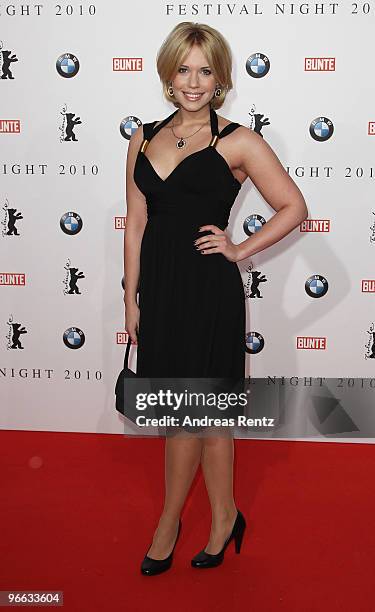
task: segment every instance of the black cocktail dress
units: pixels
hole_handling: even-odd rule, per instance
[[[212,139],[208,146],[185,157],[164,181],[159,177],[147,156],[147,144],[174,116],[178,109],[154,128],[156,121],[142,125],[144,138],[135,163],[134,181],[146,198],[148,219],[141,244],[139,301],[140,315],[137,354],[137,375],[147,377],[243,377],[245,365],[245,299],[242,279],[237,263],[228,261],[222,253],[202,254],[195,248],[194,241],[200,236],[211,234],[211,230],[199,231],[202,225],[213,224],[223,230],[227,227],[231,209],[241,187],[224,158],[216,149],[217,141],[234,131],[240,124],[231,122],[219,133],[216,111],[210,109]]]

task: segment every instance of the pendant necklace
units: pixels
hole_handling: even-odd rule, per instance
[[[190,138],[202,129],[210,120],[208,120],[197,130],[192,134],[188,136],[184,137],[178,137],[175,133],[173,129],[174,125],[171,125],[172,132],[176,139],[177,139],[176,146],[179,150],[185,147],[187,143],[186,142],[187,139]]]

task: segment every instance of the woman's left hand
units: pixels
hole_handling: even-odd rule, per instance
[[[210,230],[214,233],[211,235],[206,235],[199,238],[194,242],[194,244],[200,252],[201,254],[206,255],[217,253],[221,253],[226,257],[228,261],[235,262],[239,260],[239,246],[234,244],[226,233],[215,225],[204,225],[199,228],[199,231]]]

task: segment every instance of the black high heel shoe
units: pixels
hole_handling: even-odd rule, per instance
[[[244,533],[246,526],[246,522],[242,513],[237,509],[237,516],[234,523],[233,528],[231,533],[224,543],[223,547],[219,553],[215,554],[207,553],[204,549],[195,555],[191,561],[192,567],[199,568],[206,568],[215,567],[221,564],[223,561],[226,548],[232,539],[234,539],[236,553],[240,553],[241,546]]]
[[[146,554],[141,564],[141,573],[145,575],[153,575],[161,573],[167,570],[171,567],[173,559],[173,554],[181,529],[182,524],[180,518],[176,539],[173,548],[170,554],[164,559],[158,560],[150,557]]]

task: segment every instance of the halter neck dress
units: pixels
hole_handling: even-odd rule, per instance
[[[237,263],[228,261],[222,253],[202,255],[193,244],[198,237],[211,234],[211,230],[199,231],[200,226],[212,223],[224,231],[227,227],[231,209],[241,187],[223,156],[215,149],[218,140],[233,132],[240,124],[231,122],[219,133],[216,111],[210,108],[211,140],[207,146],[185,156],[164,181],[157,173],[147,156],[147,147],[152,138],[175,116],[176,110],[155,127],[156,121],[143,124],[143,139],[134,166],[134,181],[146,199],[148,218],[141,243],[140,262],[139,300],[140,315],[137,352],[137,376],[148,377],[230,377],[238,379],[245,377],[245,299],[243,283]],[[168,153],[160,151],[160,156]]]

